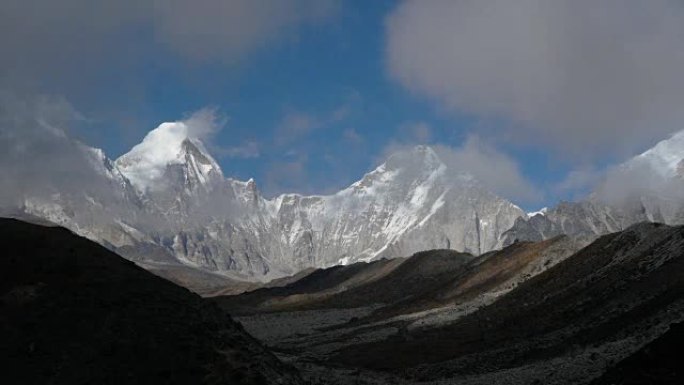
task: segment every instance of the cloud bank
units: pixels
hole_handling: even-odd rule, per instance
[[[157,41],[164,44],[174,51],[186,57],[197,60],[208,60],[217,59],[227,61],[235,61],[256,49],[291,32],[293,28],[303,24],[322,22],[335,13],[339,4],[331,0],[233,0],[229,1],[219,0],[189,1],[185,0],[154,1],[154,31]]]
[[[107,2],[95,2],[87,0],[31,0],[7,0],[0,2],[0,46],[4,47],[0,60],[0,75],[11,78],[52,80],[56,77],[65,77],[84,86],[83,75],[118,77],[127,69],[140,69],[156,57],[149,57],[149,47],[161,47],[171,54],[192,62],[216,62],[224,64],[238,62],[267,44],[295,36],[298,28],[308,24],[325,22],[337,13],[340,4],[334,0],[202,0],[198,1],[180,0],[122,0]]]
[[[684,79],[684,2],[673,0],[522,0],[518,1],[500,0],[407,0],[396,8],[386,19],[386,64],[391,77],[413,91],[438,101],[443,107],[462,113],[506,122],[503,134],[520,142],[548,145],[564,156],[599,157],[607,153],[617,154],[643,147],[681,128],[684,117]]]
[[[543,194],[531,181],[524,176],[515,160],[506,154],[499,151],[476,136],[471,136],[459,147],[453,147],[438,145],[434,147],[440,158],[451,170],[467,172],[472,175],[488,189],[501,196],[516,202],[524,204],[536,203],[543,198]]]

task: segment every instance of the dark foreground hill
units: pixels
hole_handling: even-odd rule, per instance
[[[654,341],[645,346],[635,353],[608,370],[603,376],[592,383],[592,385],[611,385],[615,384],[644,385],[679,385],[684,384],[684,368],[682,368],[682,361],[681,350],[684,345],[684,323],[679,323],[671,326],[669,331]]]
[[[619,233],[603,236],[589,245],[564,236],[538,243],[520,242],[499,251],[472,258],[454,252],[432,251],[417,254],[390,267],[385,261],[316,272],[284,287],[233,297],[214,299],[227,309],[239,304],[240,320],[248,330],[275,350],[286,354],[307,378],[328,384],[535,384],[588,384],[612,367],[638,370],[647,375],[661,363],[667,375],[681,375],[683,369],[668,363],[667,350],[651,349],[653,356],[638,353],[625,364],[617,364],[665,333],[670,325],[684,320],[684,228],[642,222]],[[649,381],[629,382],[639,375],[628,371],[626,377],[619,377],[617,384],[645,384]],[[659,342],[673,338],[666,334]],[[361,276],[374,278],[360,281]],[[335,281],[331,288],[324,284]]]
[[[220,309],[210,302],[144,270],[88,240],[81,238],[62,228],[40,226],[9,219],[0,219],[0,354],[0,384],[300,384],[301,379],[295,370],[281,362]]]

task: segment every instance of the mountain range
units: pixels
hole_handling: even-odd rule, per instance
[[[263,197],[254,180],[241,181],[225,177],[220,167],[186,120],[162,124],[147,134],[141,143],[116,160],[111,160],[100,150],[85,145],[52,128],[43,133],[69,155],[63,171],[70,178],[36,178],[31,189],[21,190],[3,204],[4,215],[33,215],[66,227],[158,273],[178,279],[179,275],[201,274],[204,282],[216,280],[218,286],[237,281],[263,281],[295,274],[308,268],[320,268],[408,256],[420,251],[439,248],[479,255],[522,240],[538,241],[565,234],[590,240],[602,234],[621,230],[636,222],[651,221],[678,224],[684,220],[683,199],[675,193],[668,195],[662,191],[677,192],[682,174],[681,152],[684,148],[684,133],[680,133],[617,168],[606,181],[588,199],[578,202],[565,202],[530,216],[510,201],[491,192],[470,174],[450,167],[434,148],[420,145],[391,155],[379,166],[345,189],[330,195],[283,194],[272,198]],[[656,170],[666,186],[656,191],[638,191],[617,201],[604,199],[620,182],[644,171]],[[75,186],[73,176],[79,176]]]

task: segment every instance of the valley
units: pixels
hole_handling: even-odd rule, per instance
[[[684,0],[615,1],[567,0],[394,0],[372,1],[310,0],[0,0],[0,307],[0,385],[684,385],[684,191]]]
[[[654,224],[638,224],[620,233],[604,236],[583,248],[562,238],[537,244],[518,244],[477,258],[441,251],[419,253],[395,266],[383,261],[315,272],[297,282],[281,288],[262,289],[235,297],[220,297],[215,299],[254,335],[263,341],[283,359],[299,367],[306,378],[325,384],[443,383],[484,384],[498,383],[515,384],[588,384],[611,367],[667,331],[670,325],[684,320],[684,229]],[[446,260],[458,266],[445,278],[440,278]],[[416,279],[404,276],[401,267],[405,265]]]
[[[605,235],[592,242],[564,235],[541,242],[521,242],[478,256],[447,250],[422,251],[407,258],[386,259],[307,271],[234,296],[225,291],[211,297],[200,297],[155,276],[90,241],[40,220],[37,225],[4,218],[0,223],[7,251],[2,260],[2,303],[0,319],[7,377],[18,383],[51,381],[58,384],[84,380],[102,383],[134,382],[276,384],[587,384],[624,376],[631,360],[671,382],[682,374],[661,355],[684,317],[684,228],[651,223],[640,223],[621,232]]]

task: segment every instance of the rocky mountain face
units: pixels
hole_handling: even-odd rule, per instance
[[[186,266],[246,280],[264,280],[292,274],[310,267],[317,268],[385,258],[404,257],[421,250],[442,248],[480,254],[503,246],[501,235],[525,214],[519,207],[487,190],[469,174],[451,170],[431,147],[419,146],[394,154],[384,163],[347,188],[331,195],[309,196],[286,194],[269,199],[260,194],[253,179],[246,182],[225,178],[219,166],[186,122],[163,123],[148,134],[141,143],[115,161],[109,160],[101,150],[91,148],[59,135],[75,159],[74,166],[83,169],[85,188],[69,188],[64,182],[23,192],[15,210],[50,220],[109,247],[128,258],[147,265]],[[35,190],[52,192],[36,196]]]
[[[635,223],[649,221],[676,224],[684,223],[684,183],[680,153],[684,145],[684,133],[678,134],[611,171],[603,184],[586,200],[574,203],[566,202],[534,215],[528,215],[512,203],[490,192],[469,174],[451,169],[431,147],[419,146],[393,154],[382,164],[352,185],[334,194],[321,196],[286,194],[269,199],[262,195],[253,179],[245,182],[227,178],[187,121],[160,124],[126,154],[113,162],[100,150],[86,146],[51,128],[38,136],[55,148],[57,173],[9,176],[18,180],[29,179],[29,186],[16,192],[4,192],[13,199],[2,199],[2,212],[34,215],[64,226],[162,274],[181,266],[239,280],[266,280],[294,274],[307,268],[323,268],[341,264],[409,256],[418,251],[441,248],[478,255],[513,243],[517,240],[539,241],[566,234],[589,241],[599,235],[622,230]],[[19,154],[9,161],[22,161]]]
[[[684,130],[663,141],[647,151],[608,171],[605,178],[586,200],[575,202],[562,202],[552,208],[543,210],[526,218],[522,217],[516,220],[515,225],[503,235],[503,244],[509,244],[517,240],[539,241],[563,234],[589,239],[593,239],[600,235],[621,231],[634,224],[645,221],[677,225],[684,224],[684,180],[682,172],[684,161]]]

